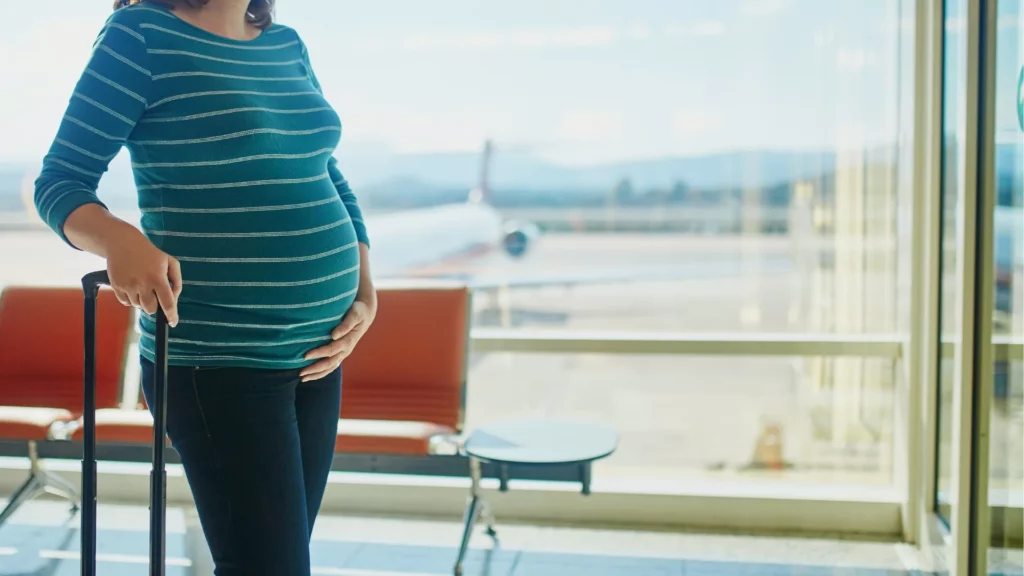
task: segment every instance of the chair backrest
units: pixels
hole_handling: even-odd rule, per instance
[[[81,288],[62,288],[11,286],[0,292],[0,406],[46,407],[80,411],[83,405],[84,359],[84,296]],[[97,359],[96,399],[98,408],[117,407],[119,398],[134,314],[132,309],[120,304],[111,290],[102,289],[97,300]]]
[[[378,312],[375,320],[354,351],[343,363],[341,418],[346,419],[391,420],[429,422],[461,431],[464,415],[470,304],[470,290],[463,285],[430,284],[416,287],[379,287],[378,292]]]

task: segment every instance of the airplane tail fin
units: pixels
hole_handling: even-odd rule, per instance
[[[491,192],[489,182],[490,163],[493,150],[493,144],[491,140],[487,140],[484,144],[481,156],[479,178],[477,186],[470,192],[469,199],[470,203],[489,203],[491,200]]]

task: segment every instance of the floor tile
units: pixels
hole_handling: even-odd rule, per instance
[[[322,567],[341,567],[349,563],[359,550],[366,544],[349,542],[325,541],[313,541],[310,546],[311,560],[311,565]]]
[[[683,562],[679,560],[653,559],[649,558],[562,554],[523,552],[511,576],[683,576]]]
[[[913,572],[919,566],[906,544],[716,534],[700,534],[503,525],[499,523],[499,548],[479,530],[475,533],[464,564],[466,576],[933,576],[928,572]],[[445,576],[451,574],[463,525],[457,521],[323,516],[318,521],[310,549],[317,576]],[[0,576],[71,576],[79,574],[77,557],[72,557],[79,547],[78,517],[69,517],[64,503],[41,501],[28,504],[6,526],[0,527]],[[112,576],[144,573],[148,550],[148,510],[144,507],[100,505],[99,553],[108,555],[100,574]],[[206,549],[191,510],[169,509],[168,557],[186,563],[191,552],[196,555],[196,570],[204,566],[197,558]],[[185,576],[189,570],[181,565],[168,568],[168,576]],[[203,550],[189,550],[189,537]]]
[[[457,555],[457,549],[453,548],[376,544],[364,544],[343,567],[352,569],[391,572],[408,572],[416,574],[451,574]],[[465,576],[485,575],[490,576],[507,576],[519,552],[500,550],[482,550],[476,549],[468,552],[464,561],[464,570]]]

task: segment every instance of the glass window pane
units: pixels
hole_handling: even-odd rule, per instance
[[[697,1],[561,2],[556,10],[544,0],[504,3],[389,1],[368,3],[326,2],[316,11],[281,2],[280,15],[304,31],[322,85],[338,102],[347,123],[341,161],[368,207],[378,214],[464,200],[472,187],[481,187],[507,224],[503,249],[474,261],[459,257],[455,245],[443,261],[415,262],[414,251],[403,248],[401,262],[374,263],[380,275],[447,274],[506,291],[487,296],[490,307],[474,319],[477,326],[517,329],[616,329],[649,331],[890,333],[899,329],[897,215],[898,195],[910,189],[898,181],[900,131],[912,108],[901,106],[901,90],[913,67],[901,66],[905,38],[914,27],[892,0]],[[493,141],[486,184],[478,183],[484,140]],[[383,238],[374,253],[390,253]]]
[[[991,529],[991,547],[989,551],[989,573],[994,574],[1020,574],[1024,569],[1022,526],[1024,522],[1024,364],[1020,359],[1024,338],[1024,193],[1024,50],[1024,4],[1019,0],[999,0],[997,9],[995,83],[995,163],[994,266],[993,335],[995,341],[993,375],[993,397],[990,426],[990,467],[989,494]]]
[[[895,365],[893,359],[857,358],[650,356],[591,354],[574,355],[511,353],[488,353],[475,358],[470,372],[467,410],[468,426],[514,417],[565,417],[606,423],[620,432],[620,450],[597,466],[594,478],[678,492],[681,481],[723,481],[890,486],[892,478]]]

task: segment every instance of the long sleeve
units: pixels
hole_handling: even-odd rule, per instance
[[[357,198],[338,167],[336,158],[332,156],[328,163],[328,173],[340,197],[351,217],[356,233],[359,242],[369,246],[369,240],[367,230]],[[306,45],[299,39],[303,59],[310,79],[317,91],[324,94],[313,70]]]
[[[123,9],[112,15],[98,36],[90,59],[75,87],[51,147],[44,158],[41,172],[35,183],[34,203],[43,221],[70,245],[62,227],[69,215],[83,205],[93,203],[103,205],[96,193],[100,178],[126,141],[145,110],[151,82],[145,38]]]
[[[332,156],[328,164],[328,171],[331,179],[348,211],[356,231],[357,238],[360,242],[369,246],[369,241],[366,226],[356,196],[352,191],[347,181],[338,168],[336,159]]]

